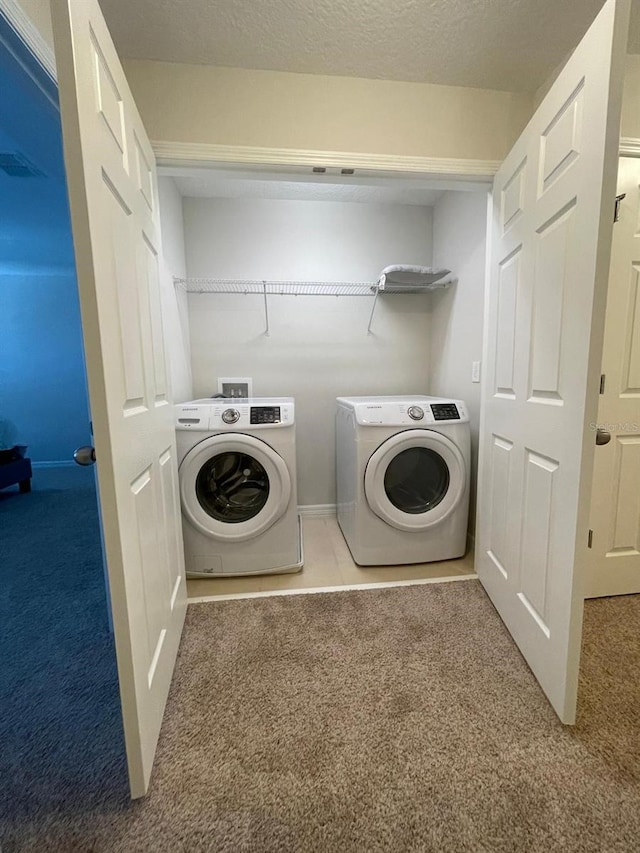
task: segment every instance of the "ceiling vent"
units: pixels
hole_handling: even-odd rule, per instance
[[[12,177],[25,177],[44,176],[44,173],[22,154],[11,152],[0,152],[0,168],[8,175]]]

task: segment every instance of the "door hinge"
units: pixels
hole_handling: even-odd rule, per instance
[[[593,530],[589,528],[588,535],[588,548],[592,548],[593,538]]]
[[[600,380],[599,393],[601,395],[603,395],[605,391],[606,374],[601,374]]]
[[[620,207],[621,201],[626,197],[626,193],[623,193],[616,196],[615,202],[614,213],[614,223],[619,221]]]

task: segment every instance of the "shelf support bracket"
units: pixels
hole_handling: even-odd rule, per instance
[[[267,284],[266,280],[262,280],[263,290],[264,307],[265,321],[265,336],[270,336],[269,317],[268,309],[267,288]]]
[[[371,328],[375,311],[377,303],[378,296],[380,291],[378,287],[376,287],[372,308],[367,329],[367,334],[372,335]]]

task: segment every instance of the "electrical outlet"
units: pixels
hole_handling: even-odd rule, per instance
[[[481,361],[473,361],[472,364],[472,380],[471,378],[472,383],[480,383],[480,375]]]
[[[245,377],[218,377],[218,393],[222,394],[226,397],[238,399],[252,397],[252,379]]]

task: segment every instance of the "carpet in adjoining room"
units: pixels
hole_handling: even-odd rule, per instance
[[[127,805],[128,790],[114,645],[108,622],[97,505],[93,471],[74,468],[34,469],[32,493],[21,494],[15,489],[0,490],[0,841],[3,853],[21,850],[31,822],[44,822],[53,814],[74,815],[81,811]],[[44,853],[48,845],[42,842],[39,848]]]

